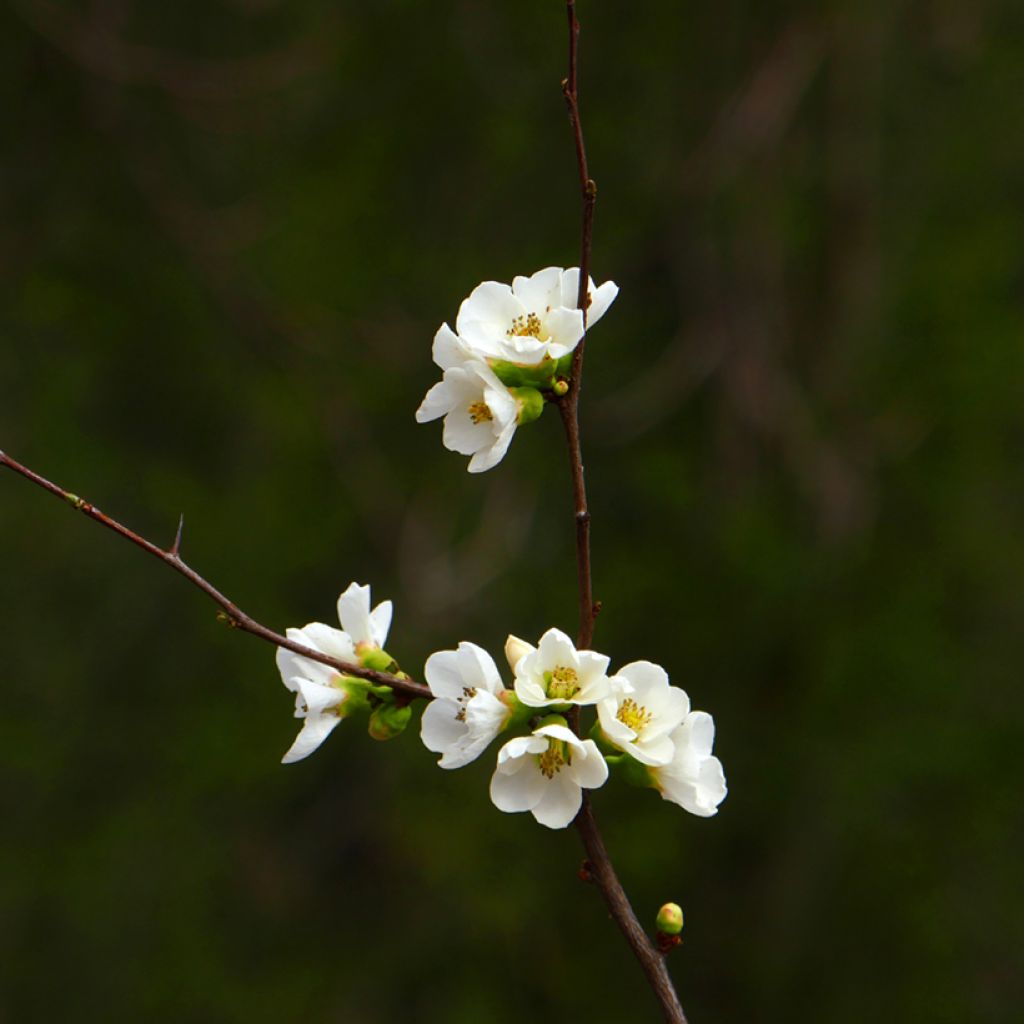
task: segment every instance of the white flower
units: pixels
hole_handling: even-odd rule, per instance
[[[671,738],[675,749],[672,761],[667,765],[649,768],[649,773],[663,798],[677,804],[695,815],[706,817],[716,814],[718,806],[726,796],[727,790],[723,768],[718,758],[712,755],[715,729],[712,717],[704,712],[697,711],[688,713],[683,724],[672,733]]]
[[[472,457],[468,468],[471,473],[486,471],[498,463],[506,453],[517,425],[519,402],[499,380],[484,362],[469,361],[446,368],[442,381],[434,385],[428,392],[416,413],[417,422],[427,422],[444,416],[443,443],[450,450]]]
[[[645,765],[664,765],[673,760],[674,746],[670,734],[682,724],[690,710],[689,698],[682,689],[670,685],[667,673],[659,666],[646,661],[638,661],[625,666],[610,680],[612,694],[598,705],[598,715],[602,731],[609,741]]]
[[[551,628],[541,637],[538,647],[523,655],[514,667],[516,696],[522,703],[531,707],[542,707],[565,704],[592,705],[608,696],[609,682],[606,673],[609,662],[608,657],[589,651],[577,651],[571,639],[557,628]]]
[[[530,811],[538,822],[550,828],[564,828],[575,818],[582,801],[582,788],[592,789],[601,786],[608,777],[608,766],[593,740],[581,740],[565,725],[549,724],[536,729],[531,736],[513,738],[500,749],[490,788],[491,798],[497,808],[508,813]]]
[[[435,698],[426,708],[421,719],[421,738],[428,750],[442,754],[439,764],[442,768],[451,769],[461,767],[476,759],[507,722],[512,710],[501,699],[506,692],[494,661],[488,653],[473,643],[461,642],[456,650],[437,652],[428,657],[425,668],[426,680]]]
[[[291,763],[303,759],[317,749],[345,715],[345,705],[350,696],[343,675],[336,669],[283,648],[277,648],[276,660],[284,685],[296,694],[295,717],[303,719],[303,725],[294,743],[282,759],[283,763]],[[338,599],[338,614],[343,631],[318,622],[299,628],[289,628],[286,633],[288,639],[336,659],[357,664],[361,654],[368,649],[381,648],[385,642],[392,618],[392,603],[386,600],[370,611],[370,587],[352,583]]]
[[[535,366],[546,358],[557,360],[573,351],[584,334],[584,318],[577,305],[580,270],[549,267],[528,277],[515,277],[511,286],[491,280],[480,284],[461,305],[455,326],[459,338],[482,357]],[[618,287],[609,280],[596,289],[591,278],[588,282],[589,306],[587,312],[587,327],[599,320],[618,293]]]

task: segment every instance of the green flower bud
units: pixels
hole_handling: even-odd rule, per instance
[[[517,399],[519,407],[517,417],[518,424],[522,425],[536,420],[542,414],[545,404],[544,399],[540,392],[534,387],[512,387],[509,392]]]
[[[568,393],[569,389],[569,382],[564,379],[557,379],[552,388],[556,396],[561,397]]]
[[[654,779],[647,767],[628,754],[623,754],[622,758],[618,760],[614,764],[616,775],[627,784],[641,788],[648,788],[655,785]]]
[[[369,725],[369,734],[373,739],[381,741],[393,739],[402,733],[410,721],[412,710],[410,704],[399,708],[393,704],[381,704],[371,713]]]
[[[682,931],[684,922],[683,913],[678,904],[669,902],[663,905],[658,912],[656,920],[657,931],[666,935],[677,935]]]

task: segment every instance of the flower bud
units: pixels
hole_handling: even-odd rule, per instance
[[[517,664],[522,658],[533,651],[534,647],[525,641],[511,634],[510,634],[506,641],[504,652],[510,669],[514,672]]]
[[[678,904],[669,902],[663,905],[658,912],[656,920],[657,931],[666,935],[677,935],[682,931],[684,919],[682,910]]]
[[[543,411],[545,403],[542,394],[534,387],[514,387],[509,390],[518,403],[517,421],[519,425],[527,424],[537,419]]]
[[[394,672],[397,666],[392,657],[385,651],[378,647],[364,643],[356,645],[356,653],[360,662],[364,667],[381,672]]]
[[[559,379],[555,381],[552,390],[556,396],[561,397],[567,394],[569,390],[569,384],[567,380],[563,379]]]
[[[411,717],[412,710],[410,704],[399,708],[392,704],[382,704],[373,711],[370,717],[368,732],[370,736],[376,740],[383,741],[395,738],[404,731]]]

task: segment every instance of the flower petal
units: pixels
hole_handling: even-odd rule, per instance
[[[532,813],[537,821],[549,828],[556,829],[565,828],[573,821],[582,803],[582,789],[564,769],[545,784],[541,798],[532,808]]]
[[[443,370],[462,365],[472,356],[468,347],[451,329],[445,322],[439,329],[435,335],[432,348],[433,362]]]
[[[542,317],[550,309],[561,305],[561,288],[562,268],[549,267],[536,272],[528,278],[520,276],[514,278],[512,284],[512,292],[521,302],[527,311]]]
[[[579,785],[585,788],[591,789],[600,787],[606,782],[609,774],[608,765],[594,741],[589,739],[582,742],[580,750],[574,751],[571,768],[574,776]]]
[[[492,777],[490,785],[490,796],[492,801],[499,810],[509,813],[531,810],[544,796],[545,780],[535,762],[527,763],[518,759],[519,770],[509,773],[497,770]]]
[[[461,696],[467,684],[464,679],[460,668],[458,651],[442,651],[431,654],[427,659],[424,670],[426,681],[435,697],[444,698],[455,701]]]
[[[425,747],[432,752],[444,754],[466,734],[466,725],[456,719],[459,708],[454,702],[444,699],[430,701],[423,713],[420,731],[421,739]]]
[[[373,634],[370,617],[370,587],[353,582],[339,597],[337,605],[339,619],[344,630],[351,639],[354,646],[363,643],[373,644]]]
[[[341,720],[337,715],[329,714],[308,715],[303,721],[303,725],[293,744],[282,758],[282,763],[293,763],[307,757],[320,746]]]

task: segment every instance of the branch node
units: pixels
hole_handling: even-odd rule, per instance
[[[590,861],[585,859],[582,862],[578,871],[578,876],[580,880],[586,883],[591,883],[594,881],[593,872],[593,867]]]
[[[656,942],[659,952],[664,956],[683,943],[680,935],[669,935],[659,931],[656,934]]]
[[[233,629],[239,628],[240,624],[238,620],[233,616],[224,611],[219,611],[216,615],[217,621],[227,626],[228,628]]]
[[[592,201],[596,198],[597,192],[597,185],[593,178],[587,178],[584,188],[584,195],[588,200]]]

